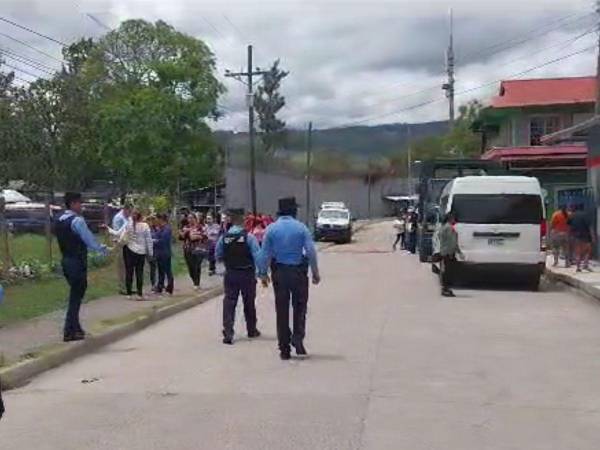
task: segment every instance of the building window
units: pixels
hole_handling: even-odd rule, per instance
[[[540,141],[542,136],[555,132],[560,130],[560,116],[540,116],[538,117],[532,117],[530,120],[530,145],[535,146],[541,145]]]

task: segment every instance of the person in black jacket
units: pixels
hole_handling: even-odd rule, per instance
[[[253,338],[259,337],[260,333],[257,328],[257,321],[255,304],[256,294],[256,270],[260,253],[260,247],[255,237],[244,229],[244,209],[233,209],[228,212],[233,226],[221,237],[217,243],[215,252],[217,260],[223,260],[226,269],[224,280],[225,295],[223,306],[223,343],[229,345],[233,344],[234,331],[235,311],[240,293],[243,301],[248,337]]]
[[[106,246],[99,244],[89,229],[84,219],[81,215],[82,207],[82,195],[78,193],[66,192],[65,197],[66,211],[59,217],[55,224],[55,231],[62,257],[61,263],[64,275],[70,289],[64,329],[64,342],[81,340],[85,338],[85,333],[80,324],[79,315],[81,304],[87,288],[87,259],[88,249],[105,255],[109,254]]]

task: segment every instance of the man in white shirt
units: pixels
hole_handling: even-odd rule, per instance
[[[117,270],[119,285],[119,290],[122,295],[126,294],[125,284],[125,263],[124,246],[118,243],[119,238],[127,226],[131,221],[131,214],[132,208],[130,204],[125,204],[123,208],[114,216],[111,224],[112,226],[108,230],[111,235],[115,236],[117,245],[120,247],[120,254],[117,260]]]

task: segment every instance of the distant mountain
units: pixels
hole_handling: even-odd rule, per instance
[[[403,123],[386,125],[323,129],[313,131],[313,148],[314,152],[329,151],[341,153],[348,153],[355,157],[367,159],[371,157],[385,155],[406,149],[410,133],[410,140],[414,141],[426,137],[444,135],[448,130],[448,121],[443,121],[412,124]],[[217,131],[216,135],[219,142],[228,148],[231,153],[248,148],[248,133],[236,133],[228,131]],[[306,130],[288,130],[287,142],[284,148],[278,150],[278,154],[287,153],[304,152],[306,147]],[[261,142],[257,137],[257,147]]]

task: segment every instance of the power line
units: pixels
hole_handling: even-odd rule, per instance
[[[585,36],[593,33],[597,30],[597,26],[595,26],[573,38],[566,40],[557,41],[550,45],[536,50],[536,53],[540,53],[561,46],[561,51],[563,50]],[[421,94],[439,89],[439,85],[437,84],[426,88],[410,93],[377,102],[371,102],[365,106],[369,106],[369,107],[382,105],[390,103],[394,103],[401,100]],[[528,53],[528,54],[515,58],[503,63],[503,66],[507,66],[524,59],[530,59],[532,54]]]
[[[225,37],[206,17],[202,16],[202,18],[215,33],[220,37],[224,39],[225,39]]]
[[[526,36],[549,27],[552,27],[543,33],[535,35],[527,39],[523,39],[518,42],[514,42],[517,37],[506,41],[502,41],[471,53],[466,56],[457,59],[469,59],[484,53],[488,56],[510,49],[536,38],[538,38],[548,33],[559,29],[567,25],[572,25],[581,20],[592,16],[594,13],[586,13],[581,15],[581,11],[566,15],[554,20],[550,21],[543,25],[532,29],[521,36]],[[416,94],[439,89],[439,85],[437,84],[434,86],[426,88],[411,94],[408,94],[399,98],[416,95]],[[370,96],[367,90],[363,94],[367,94],[368,97],[375,97],[387,95],[387,92],[372,92]],[[410,87],[411,84],[402,83],[391,85],[386,89],[406,87]],[[510,43],[514,43],[509,46],[490,53],[486,53],[487,50],[499,47]],[[567,21],[577,15],[581,16],[571,22]],[[445,71],[435,74],[440,76],[445,75]],[[557,22],[561,25],[556,26]]]
[[[456,95],[461,95],[488,87],[509,78],[515,78],[526,74],[547,66],[586,52],[596,48],[596,45],[594,45],[543,63],[530,68],[518,73],[513,74],[502,78],[485,83],[481,85],[456,92]],[[373,120],[391,116],[403,112],[412,110],[435,103],[446,100],[443,96],[442,98],[430,99],[430,100],[394,111],[379,115],[367,117],[363,119],[336,126],[338,128],[346,128],[362,124]]]
[[[60,45],[67,48],[67,44],[54,38],[34,30],[25,26],[19,24],[0,15],[0,21],[2,21],[16,27],[29,32],[43,38]]]
[[[10,55],[5,55],[5,56],[21,64],[24,64],[32,69],[36,70],[42,73],[50,75],[54,75],[56,73],[35,66],[31,64],[24,61],[18,59]]]
[[[540,27],[537,27],[519,37],[514,38],[489,46],[466,55],[462,59],[468,59],[485,54],[487,56],[493,55],[501,52],[510,49],[559,29],[567,25],[572,25],[584,19],[591,18],[594,13],[587,13],[572,21],[567,20],[581,13],[573,13],[562,18],[552,21],[545,25]],[[559,25],[548,28],[548,25],[556,24],[558,21]],[[541,33],[533,34],[538,31],[542,31]],[[502,47],[507,44],[511,44],[506,47]],[[497,50],[489,52],[494,49],[498,49]]]
[[[242,40],[246,40],[247,41],[249,39],[246,39],[245,34],[240,31],[240,30],[232,21],[226,14],[223,14],[224,19],[226,20],[233,29],[239,36]]]
[[[23,56],[9,50],[0,48],[0,53],[11,59],[18,61],[24,64],[29,65],[36,68],[46,70],[52,73],[56,73],[56,68],[51,67],[33,59]]]
[[[27,43],[7,34],[3,33],[0,32],[0,36],[2,36],[28,48],[35,51],[40,54],[46,56],[46,57],[58,62],[62,63],[66,63],[65,61],[57,58],[48,53],[45,52]]]
[[[110,27],[104,23],[99,19],[93,15],[89,13],[84,13],[85,15],[100,27],[103,28],[108,31],[112,31],[112,28]]]
[[[14,70],[16,70],[24,74],[32,77],[36,79],[40,78],[44,78],[40,76],[35,74],[34,74],[16,66],[4,62],[2,65],[4,65]]]

